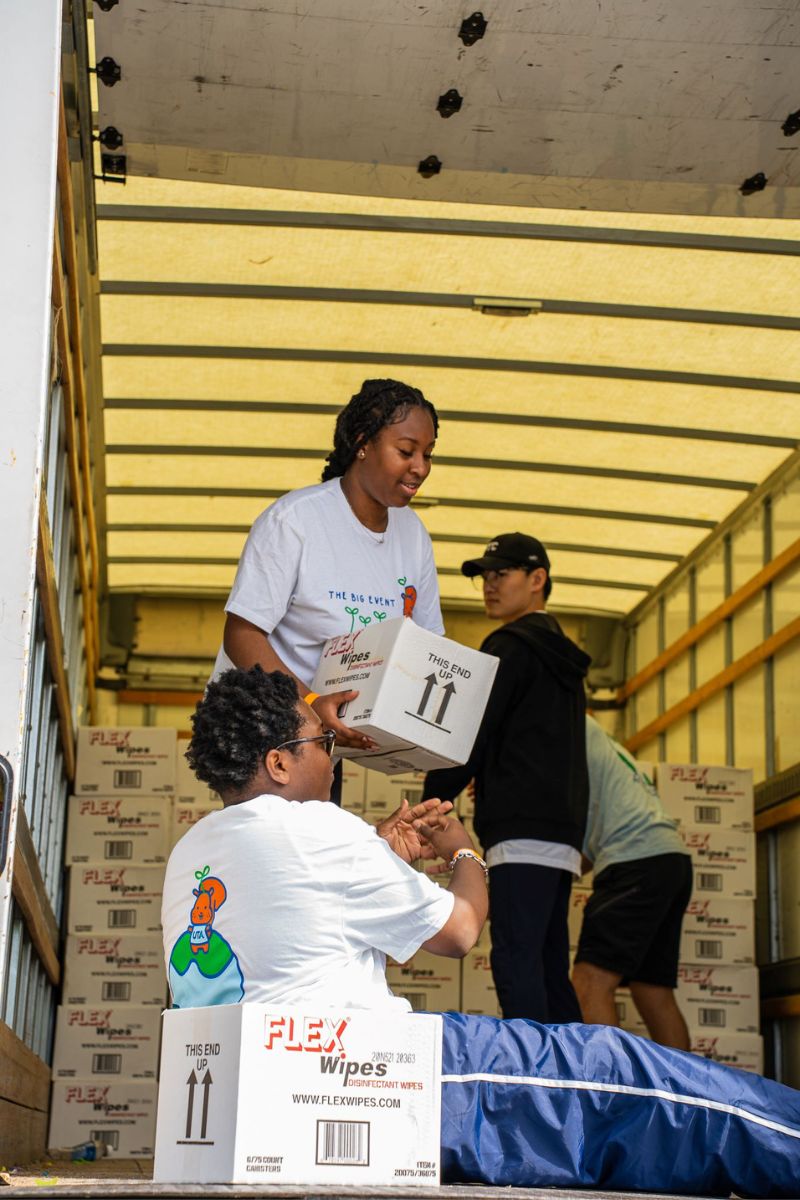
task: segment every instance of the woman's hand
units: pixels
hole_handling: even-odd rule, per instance
[[[421,842],[428,844],[429,852],[421,857],[439,857],[448,864],[456,850],[464,848],[476,849],[470,835],[457,817],[451,816],[440,822],[430,822],[422,818],[414,823]],[[432,874],[441,873],[433,869]]]
[[[336,746],[362,750],[377,749],[377,743],[370,737],[345,725],[338,716],[338,710],[344,704],[356,698],[359,694],[357,690],[348,690],[318,696],[311,706],[325,728],[333,730],[336,735]]]
[[[404,862],[410,863],[422,858],[431,858],[435,854],[429,841],[421,835],[423,825],[427,830],[444,829],[448,822],[447,815],[452,809],[452,803],[432,798],[411,807],[405,799],[398,809],[376,827],[378,833]]]

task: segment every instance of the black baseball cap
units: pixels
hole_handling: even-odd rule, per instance
[[[468,577],[479,575],[484,571],[512,567],[526,567],[532,569],[542,567],[550,572],[550,562],[544,546],[537,539],[519,532],[501,534],[489,542],[482,557],[465,561],[462,565],[462,574]]]

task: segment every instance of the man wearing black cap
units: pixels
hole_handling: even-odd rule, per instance
[[[544,607],[551,590],[550,561],[540,541],[519,532],[502,534],[489,543],[483,556],[463,563],[461,572],[468,577],[482,576],[486,614],[504,623],[482,643],[481,650],[501,659],[493,688],[470,759],[464,766],[429,773],[423,795],[451,799],[475,778],[475,829],[490,868],[491,966],[503,1015],[553,1023],[582,1020],[580,1010],[569,976],[568,907],[572,876],[580,874],[580,857],[588,806],[584,679],[590,660],[565,634]]]

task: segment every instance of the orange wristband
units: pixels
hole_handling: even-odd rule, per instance
[[[309,692],[303,698],[304,702],[310,706],[313,706],[314,701],[319,698],[319,693]]]

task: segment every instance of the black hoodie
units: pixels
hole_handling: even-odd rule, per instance
[[[484,850],[504,840],[526,838],[564,844],[581,850],[586,822],[589,786],[586,756],[584,679],[591,659],[565,635],[554,617],[541,612],[527,614],[489,634],[480,649],[501,659],[485,713],[470,757],[466,765],[428,773],[423,796],[453,799],[474,776],[476,788],[474,828]]]

